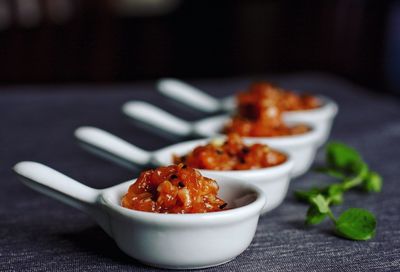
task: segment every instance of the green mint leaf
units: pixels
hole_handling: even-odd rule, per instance
[[[321,223],[326,217],[327,215],[328,214],[319,212],[319,210],[314,206],[310,206],[307,212],[306,221],[305,223],[308,225],[315,225]]]
[[[346,170],[351,170],[348,168],[359,162],[362,161],[361,157],[358,152],[354,149],[342,143],[336,142],[332,142],[327,145],[326,156],[327,164],[331,167],[335,169]]]
[[[369,172],[366,178],[364,179],[363,184],[363,188],[368,192],[380,192],[382,187],[382,178],[378,173],[374,172],[370,171],[372,172]]]
[[[321,190],[317,188],[313,188],[308,191],[297,191],[296,190],[295,195],[297,199],[303,201],[310,202],[312,197],[316,196],[321,193]]]
[[[342,203],[343,201],[343,194],[344,190],[341,184],[333,184],[329,186],[326,193],[330,200],[330,201],[333,205],[337,205]]]
[[[311,200],[311,203],[319,212],[323,214],[327,214],[330,210],[329,206],[329,202],[327,200],[323,195],[319,194],[317,196],[311,197],[310,202]]]
[[[336,230],[337,234],[345,238],[352,240],[368,240],[374,237],[375,233],[376,225],[376,220],[373,214],[366,210],[357,208],[350,208],[344,212],[340,215],[336,222]]]

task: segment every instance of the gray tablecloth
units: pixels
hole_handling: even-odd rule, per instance
[[[0,271],[146,271],[155,269],[141,264],[123,254],[109,237],[88,217],[80,212],[35,192],[22,185],[12,172],[11,168],[17,161],[30,160],[44,163],[96,188],[104,188],[130,179],[138,175],[136,170],[131,171],[115,166],[80,149],[73,138],[73,130],[80,125],[94,125],[114,133],[143,148],[153,150],[180,140],[158,135],[129,122],[120,112],[121,105],[127,100],[138,99],[152,102],[189,120],[194,120],[203,117],[201,113],[179,106],[155,92],[153,81],[128,85],[114,85],[98,87],[79,85],[74,86],[34,87],[29,86],[3,87],[0,91],[0,115],[1,121],[0,142]],[[355,242],[342,239],[332,235],[330,221],[315,227],[305,227],[303,223],[307,207],[294,199],[293,190],[327,182],[324,177],[310,172],[302,177],[292,181],[289,194],[281,206],[261,218],[254,241],[245,252],[229,263],[207,270],[216,271],[365,271],[379,270],[388,271],[400,270],[400,188],[399,184],[400,152],[400,101],[394,97],[372,92],[343,80],[328,75],[307,73],[272,77],[264,76],[257,79],[272,79],[284,86],[328,95],[340,104],[340,112],[335,123],[331,137],[354,146],[361,152],[371,167],[382,174],[385,181],[382,193],[367,195],[361,192],[352,192],[346,195],[345,205],[333,209],[337,215],[348,206],[366,208],[376,213],[378,221],[377,235],[373,240],[365,242]],[[227,95],[247,85],[251,79],[193,80],[197,86],[218,96]],[[324,152],[320,151],[317,160],[321,160]]]

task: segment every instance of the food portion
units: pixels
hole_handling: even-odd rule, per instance
[[[225,126],[223,133],[236,133],[243,137],[275,137],[295,135],[303,134],[311,130],[307,125],[302,124],[293,126],[288,126],[282,122],[273,118],[271,119],[265,119],[263,118],[255,120],[244,118],[240,116],[234,116]]]
[[[184,164],[179,164],[155,169],[142,172],[136,182],[130,186],[128,191],[122,199],[121,204],[123,207],[135,210],[159,213],[201,213],[221,211],[227,206],[226,202],[217,197],[219,187],[215,180],[202,176],[198,171]]]
[[[297,94],[291,91],[285,90],[268,82],[259,82],[251,85],[247,91],[238,93],[237,98],[238,111],[240,115],[254,118],[259,115],[259,111],[263,110],[267,106],[276,106],[281,111],[294,111],[315,109],[316,108],[321,107],[321,101],[317,98],[309,94]]]
[[[238,134],[229,134],[225,141],[213,141],[205,145],[196,147],[193,151],[184,156],[178,156],[174,155],[173,159],[174,163],[183,163],[193,168],[212,170],[243,170],[265,168],[275,166],[281,164],[287,160],[286,155],[270,148],[269,146],[261,144],[246,145]]]
[[[224,133],[237,133],[241,136],[254,137],[270,137],[296,135],[305,133],[311,129],[305,125],[287,126],[283,120],[282,113],[286,111],[304,110],[316,108],[321,106],[320,101],[315,97],[308,95],[298,95],[292,92],[281,89],[269,83],[264,82],[251,85],[248,91],[237,94],[237,113],[226,125],[224,129]]]

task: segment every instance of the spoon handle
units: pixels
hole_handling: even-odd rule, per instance
[[[194,129],[192,124],[173,115],[163,110],[148,103],[139,101],[132,101],[124,104],[122,109],[125,114],[133,119],[138,120],[146,124],[151,125],[175,135],[182,136],[188,136],[192,134]]]
[[[95,204],[99,194],[99,190],[91,188],[57,171],[39,163],[28,161],[16,163],[13,169],[25,184],[33,189],[51,197],[59,200],[69,205],[84,211],[87,212],[89,207]]]
[[[151,158],[151,153],[139,148],[116,136],[110,133],[105,131],[98,128],[86,126],[76,129],[74,134],[77,139],[88,146],[89,151],[98,155],[101,155],[106,158],[114,161],[121,162],[119,161],[127,162],[127,164],[123,164],[132,167],[132,165],[149,165]]]
[[[219,111],[221,108],[221,103],[218,99],[213,97],[206,93],[182,81],[175,79],[169,78],[158,80],[157,89],[163,94],[178,101],[198,110],[208,113],[213,113]]]

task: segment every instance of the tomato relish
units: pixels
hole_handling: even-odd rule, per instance
[[[215,180],[202,176],[198,171],[184,164],[159,167],[159,168],[142,172],[136,182],[130,186],[128,191],[122,199],[121,204],[123,207],[135,210],[159,213],[202,213],[219,211],[225,209],[228,203],[217,197],[219,187]]]
[[[275,106],[281,111],[289,111],[308,110],[317,108],[321,106],[321,103],[319,99],[309,94],[297,94],[291,91],[285,90],[270,83],[266,82],[259,82],[251,85],[247,91],[239,93],[236,98],[240,115],[255,119],[259,114],[259,112],[270,106]]]
[[[269,83],[264,82],[251,85],[248,91],[240,93],[236,97],[238,106],[237,115],[232,118],[226,125],[224,129],[224,133],[237,133],[242,136],[253,137],[269,137],[295,135],[305,133],[311,129],[305,125],[287,126],[283,120],[282,113],[285,111],[306,110],[320,107],[320,101],[316,98],[310,95],[298,95],[292,92],[281,89]]]
[[[184,156],[173,156],[174,163],[184,163],[189,166],[200,169],[217,170],[243,170],[263,168],[274,166],[281,164],[287,160],[285,155],[268,147],[267,145],[259,144],[245,145],[238,134],[229,134],[224,142],[213,141],[203,146],[198,146],[190,153]]]
[[[252,120],[244,118],[240,116],[234,116],[225,126],[224,133],[236,133],[243,137],[277,137],[295,135],[303,134],[311,130],[307,125],[301,124],[293,126],[288,126],[282,122],[282,123],[275,119],[262,119]]]

